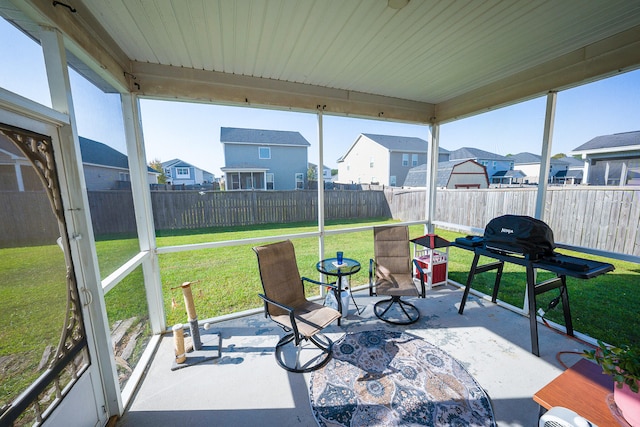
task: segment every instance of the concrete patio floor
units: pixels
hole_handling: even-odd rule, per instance
[[[308,392],[309,374],[288,373],[277,365],[272,352],[283,330],[260,314],[212,324],[208,332],[219,332],[222,337],[222,353],[219,359],[172,371],[173,339],[170,334],[163,337],[143,379],[128,408],[116,425],[123,427],[172,426],[317,426],[311,411]],[[327,335],[336,340],[346,332],[378,329],[399,330],[419,336],[449,353],[465,366],[491,398],[497,426],[538,426],[539,407],[532,399],[532,395],[565,369],[556,357],[561,352],[581,352],[590,345],[539,324],[540,358],[530,353],[529,319],[474,295],[469,297],[463,316],[457,313],[462,295],[462,289],[449,285],[431,289],[425,299],[412,299],[423,315],[417,323],[407,326],[392,326],[377,319],[373,313],[373,304],[379,299],[369,297],[367,291],[355,292],[356,303],[365,310],[359,316],[351,303],[349,314],[339,327],[334,324],[327,329]],[[582,357],[576,354],[562,353],[560,359],[569,367]]]

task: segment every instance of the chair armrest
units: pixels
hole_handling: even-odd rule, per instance
[[[298,342],[298,330],[294,315],[294,310],[293,308],[280,303],[273,300],[269,298],[262,294],[257,295],[264,301],[265,305],[265,313],[269,312],[268,311],[266,305],[271,304],[276,306],[288,312],[290,321],[296,338],[296,346]],[[280,322],[275,322],[278,323]]]
[[[423,268],[418,262],[416,259],[413,259],[412,262],[420,274],[419,275],[421,286],[421,293],[420,297],[424,298],[426,294],[424,279],[424,277],[425,273]]]
[[[294,309],[281,303],[275,301],[269,298],[262,294],[258,294],[259,297],[264,300],[265,303],[268,303],[278,307],[290,313],[290,314],[294,312]]]
[[[309,282],[316,285],[321,286],[325,286],[334,290],[337,290],[336,282],[323,282],[315,280],[305,277],[301,277],[304,286],[304,282]]]

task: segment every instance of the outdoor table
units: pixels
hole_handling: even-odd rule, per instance
[[[582,279],[590,279],[614,270],[614,266],[611,264],[559,254],[552,257],[534,260],[505,253],[488,250],[481,244],[481,240],[474,240],[475,246],[454,242],[452,246],[474,252],[474,256],[459,309],[459,314],[463,314],[464,308],[475,274],[497,269],[495,282],[491,300],[495,303],[504,265],[507,262],[526,267],[526,300],[528,304],[532,353],[539,357],[539,349],[536,310],[536,296],[550,290],[560,288],[566,331],[567,335],[574,336],[566,281],[566,276]],[[557,277],[536,284],[535,268],[555,273]],[[480,255],[497,260],[497,261],[478,266]]]
[[[321,273],[325,275],[337,277],[337,287],[334,291],[338,306],[338,311],[342,312],[342,301],[341,297],[342,287],[342,277],[347,277],[356,273],[362,268],[358,261],[348,258],[343,258],[342,264],[338,264],[337,258],[329,258],[319,261],[316,265],[316,269]],[[358,314],[361,314],[352,293],[351,298],[357,310]],[[338,320],[338,325],[340,325],[340,317]]]

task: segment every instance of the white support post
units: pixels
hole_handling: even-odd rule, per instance
[[[318,222],[319,239],[318,243],[319,247],[319,259],[324,259],[324,231],[325,226],[324,221],[325,220],[324,215],[324,184],[323,175],[319,172],[323,171],[324,166],[323,155],[323,115],[322,106],[318,106],[318,110],[317,114],[318,120],[318,157],[319,161],[317,175],[318,173],[318,210],[317,214]],[[324,287],[321,287],[321,295],[324,295]]]
[[[583,174],[582,185],[588,185],[589,183],[590,164],[591,160],[584,154],[582,156],[582,160],[584,161]]]
[[[140,251],[146,253],[142,266],[146,294],[149,313],[151,330],[155,334],[159,334],[165,331],[166,325],[162,294],[162,288],[158,260],[150,190],[147,173],[146,157],[140,115],[139,102],[137,96],[130,94],[121,94],[121,101],[131,181],[131,185]]]
[[[100,276],[99,268],[83,169],[64,44],[62,36],[56,29],[42,27],[40,37],[53,109],[68,115],[70,123],[59,128],[59,146],[54,146],[57,167],[65,208],[65,220],[67,224],[78,289],[85,291],[79,293],[83,309],[83,318],[88,344],[102,381],[93,381],[96,398],[104,396],[107,416],[121,415],[123,408],[107,316]],[[86,293],[90,293],[91,298],[87,298]]]
[[[535,210],[535,218],[539,219],[544,221],[544,215],[547,189],[549,180],[550,170],[549,170],[554,124],[557,93],[553,91],[548,93],[547,97],[546,112],[544,127],[543,141],[537,194]]]
[[[425,204],[426,208],[425,216],[427,221],[426,225],[428,234],[435,232],[435,228],[432,222],[435,220],[436,204],[437,180],[437,176],[439,152],[439,124],[431,124],[431,134],[430,143],[427,154],[426,188],[425,194],[426,200]]]

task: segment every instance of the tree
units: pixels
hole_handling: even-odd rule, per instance
[[[149,167],[158,172],[159,174],[158,179],[158,183],[161,184],[166,184],[167,180],[167,177],[162,167],[162,162],[158,159],[156,158],[149,162]]]
[[[319,180],[318,179],[318,172],[316,167],[310,166],[307,171],[307,176],[308,180],[315,181]]]

